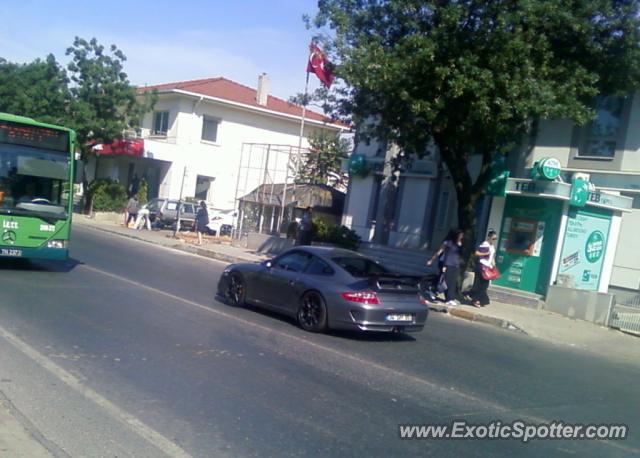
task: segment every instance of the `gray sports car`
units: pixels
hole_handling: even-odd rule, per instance
[[[291,249],[274,259],[258,263],[231,264],[225,268],[218,285],[218,295],[233,305],[252,304],[292,316],[304,330],[319,332],[329,329],[350,329],[370,331],[404,332],[419,331],[423,329],[428,313],[428,307],[419,293],[418,277],[392,273],[373,260],[353,251],[329,247],[304,246]]]

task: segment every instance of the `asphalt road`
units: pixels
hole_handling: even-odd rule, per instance
[[[307,334],[289,320],[251,308],[233,308],[214,300],[216,282],[225,264],[82,227],[73,228],[72,261],[66,264],[0,262],[0,394],[31,433],[56,456],[182,456],[397,456],[409,454],[424,456],[628,456],[640,453],[640,365],[624,365],[577,350],[546,344],[521,334],[431,313],[424,332],[407,336],[365,335],[355,333]],[[398,424],[449,424],[456,419],[474,423],[503,421],[628,424],[631,436],[623,441],[535,441],[525,444],[517,440],[400,440]]]

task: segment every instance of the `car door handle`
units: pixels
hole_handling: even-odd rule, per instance
[[[288,284],[290,285],[288,286],[293,286],[297,283],[296,282],[295,280],[289,280]]]

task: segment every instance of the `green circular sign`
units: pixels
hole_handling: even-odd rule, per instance
[[[365,156],[361,154],[353,154],[350,159],[348,163],[348,169],[350,174],[355,176],[366,177],[369,172],[369,167]]]
[[[560,175],[561,171],[561,165],[559,159],[552,157],[542,159],[539,163],[538,168],[539,174],[544,178],[548,180],[554,180]]]
[[[597,230],[591,233],[588,238],[585,247],[585,255],[588,262],[593,263],[597,262],[603,255],[604,251],[604,235],[601,231]]]

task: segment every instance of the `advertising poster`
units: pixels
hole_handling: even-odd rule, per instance
[[[570,213],[565,234],[558,272],[558,283],[566,287],[584,290],[596,291],[598,289],[609,231],[610,223],[610,216],[595,213],[583,210],[576,210],[575,213]]]

